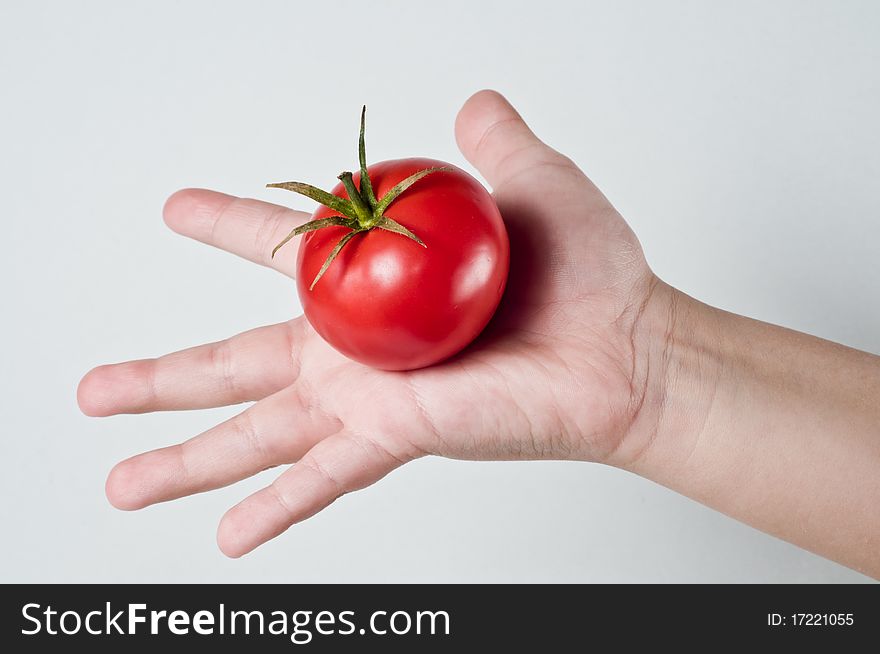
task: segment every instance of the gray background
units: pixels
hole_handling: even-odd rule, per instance
[[[655,269],[665,280],[714,305],[876,352],[880,349],[880,245],[880,75],[880,4],[867,2],[643,3],[471,2],[194,3],[8,3],[0,7],[0,184],[2,188],[2,296],[0,581],[861,581],[865,578],[731,520],[625,472],[582,463],[473,463],[428,459],[407,465],[373,488],[350,496],[240,561],[226,560],[214,546],[215,527],[224,510],[271,479],[274,471],[226,489],[133,513],[114,511],[103,496],[104,475],[122,457],[189,437],[233,413],[235,409],[98,419],[83,418],[75,406],[76,381],[94,364],[163,353],[299,314],[293,283],[272,272],[177,236],[164,227],[159,213],[165,197],[180,186],[202,186],[310,208],[290,194],[262,189],[264,182],[292,178],[326,184],[355,159],[357,113],[362,102],[370,107],[369,147],[372,160],[424,154],[466,166],[452,139],[454,113],[472,92],[487,85],[508,94],[541,136],[579,162],[634,226]]]

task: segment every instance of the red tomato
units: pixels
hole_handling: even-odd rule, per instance
[[[304,233],[297,259],[297,286],[304,312],[313,328],[333,347],[350,358],[373,367],[390,370],[407,370],[428,366],[456,354],[478,336],[495,312],[503,293],[509,268],[509,240],[500,214],[489,192],[469,174],[444,162],[420,157],[375,163],[367,169],[377,198],[382,198],[389,189],[415,172],[434,167],[448,167],[416,182],[391,203],[385,214],[415,233],[427,247],[399,234],[376,228],[356,235],[341,251],[311,291],[309,287],[333,248],[350,230],[338,225]],[[340,214],[321,205],[312,216],[312,220]],[[348,195],[340,182],[331,192],[347,199]]]

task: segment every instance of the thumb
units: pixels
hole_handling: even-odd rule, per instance
[[[550,163],[574,166],[571,161],[545,144],[534,134],[511,104],[498,92],[491,90],[483,90],[476,93],[467,100],[458,114],[455,125],[455,135],[459,148],[464,155],[478,170],[496,191],[519,173],[535,166]]]

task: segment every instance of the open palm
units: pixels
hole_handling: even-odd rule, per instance
[[[642,345],[640,318],[659,283],[647,266],[635,236],[606,199],[571,161],[539,141],[502,96],[486,90],[469,99],[456,121],[456,137],[463,152],[491,184],[511,239],[511,271],[506,294],[495,318],[478,340],[458,356],[434,367],[410,372],[381,372],[350,361],[325,344],[302,317],[162,357],[94,368],[81,382],[78,397],[84,413],[94,415],[202,408],[257,401],[242,413],[184,443],[142,454],[117,464],[107,480],[107,497],[118,508],[134,509],[231,484],[272,466],[294,463],[271,484],[231,509],[221,521],[217,539],[223,553],[238,557],[327,506],[342,494],[370,485],[401,464],[426,454],[468,459],[578,459],[610,462],[641,411],[646,392],[648,354]],[[271,247],[308,216],[282,207],[203,190],[178,191],[166,204],[165,220],[175,231],[292,275],[296,244],[270,259]]]

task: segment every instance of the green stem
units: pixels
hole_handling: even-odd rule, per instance
[[[359,138],[359,154],[360,176],[360,188],[362,195],[371,208],[375,208],[378,202],[375,196],[371,181],[367,171],[366,155],[365,148],[365,115],[366,107],[365,104],[362,108]]]
[[[373,226],[374,222],[373,210],[367,205],[354,183],[352,173],[345,171],[338,176],[346,190],[353,206],[360,226],[366,228]]]

